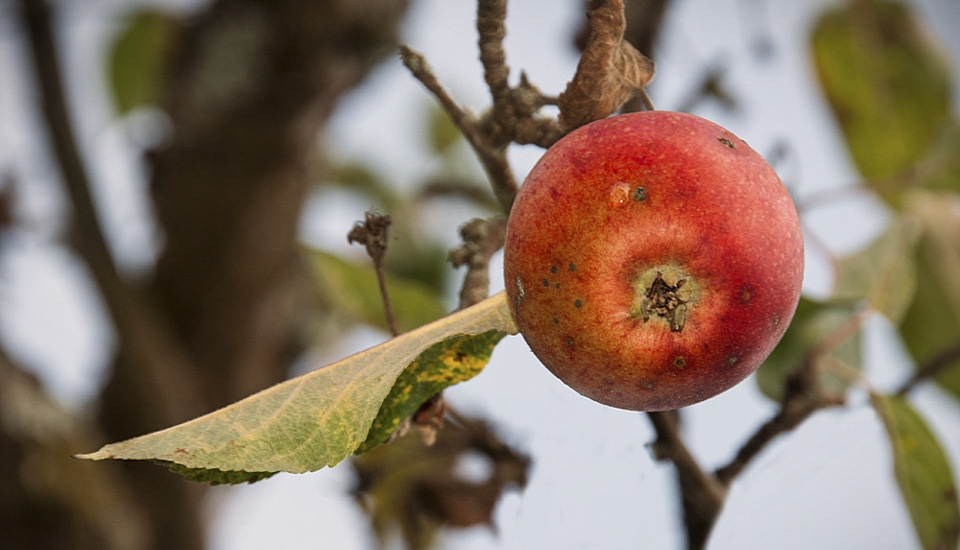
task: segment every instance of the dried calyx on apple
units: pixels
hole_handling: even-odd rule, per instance
[[[513,316],[532,351],[549,370],[576,391],[596,401],[619,408],[647,411],[674,409],[699,402],[735,386],[757,368],[783,336],[799,301],[803,270],[803,240],[797,212],[785,187],[769,164],[746,143],[722,127],[693,115],[660,110],[609,117],[575,130],[551,147],[534,167],[518,193],[508,221],[505,251],[505,282]]]

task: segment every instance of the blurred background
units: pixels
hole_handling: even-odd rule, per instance
[[[376,0],[309,2],[88,0],[49,2],[0,0],[0,548],[373,548],[384,532],[354,495],[358,479],[352,462],[308,475],[282,475],[248,486],[204,488],[151,464],[82,463],[69,456],[180,422],[387,339],[368,259],[345,235],[371,207],[395,218],[386,261],[399,289],[396,307],[406,329],[455,309],[462,275],[444,260],[462,242],[457,228],[473,218],[498,214],[482,168],[428,92],[403,67],[394,51],[401,41],[422,52],[457,102],[479,113],[490,103],[477,53],[475,2]],[[950,0],[898,2],[901,25],[863,24],[886,32],[846,51],[829,36],[832,22],[889,16],[871,2],[729,0],[628,1],[628,11],[649,14],[645,22],[657,73],[648,93],[658,109],[689,110],[731,129],[771,162],[795,198],[806,228],[807,256],[804,291],[813,304],[837,297],[837,262],[864,250],[903,218],[902,166],[922,172],[946,197],[929,210],[949,252],[937,258],[960,258],[956,124],[960,62],[960,3]],[[524,489],[507,490],[483,520],[440,531],[432,541],[438,548],[681,548],[684,538],[673,469],[652,456],[653,430],[644,416],[592,404],[553,379],[517,337],[503,340],[483,374],[444,393],[451,407],[492,427],[496,438],[531,460]],[[853,388],[845,406],[823,410],[770,447],[735,481],[709,548],[922,548],[893,476],[889,442],[863,388]],[[916,346],[960,342],[960,307],[941,273],[921,269],[910,282],[947,310],[920,309],[911,289],[898,318],[878,314],[868,320],[850,361],[878,391],[897,391],[921,360]],[[546,94],[559,94],[576,69],[585,7],[581,1],[514,0],[508,7],[506,50],[513,85],[521,71]],[[724,395],[682,411],[687,443],[706,469],[719,467],[778,407],[753,377]],[[893,122],[932,119],[935,129],[907,124],[896,137],[850,123],[863,113],[847,110],[836,91],[862,84],[854,73],[831,82],[831,55],[903,66],[897,77],[917,84],[890,92],[912,107]],[[909,393],[955,469],[960,462],[960,419],[956,378],[919,385]],[[493,465],[477,453],[463,453],[452,475],[483,479]],[[543,152],[535,146],[511,146],[513,172],[521,179]],[[59,72],[67,112],[58,112],[48,79]],[[60,65],[43,66],[44,28]],[[501,290],[499,254],[491,267],[492,291]],[[403,511],[374,517],[403,525]],[[939,147],[940,163],[924,161],[931,147]],[[898,57],[875,49],[891,42]],[[398,535],[386,547],[405,547]]]

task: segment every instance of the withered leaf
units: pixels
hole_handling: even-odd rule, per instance
[[[590,35],[573,78],[559,98],[560,120],[561,126],[567,131],[610,115],[634,95],[641,92],[654,76],[654,63],[623,38],[626,23],[623,0],[604,0],[587,14],[590,22]]]
[[[354,496],[367,514],[381,547],[390,547],[391,538],[398,534],[403,537],[406,549],[428,549],[441,527],[469,527],[479,525],[493,525],[492,513],[503,492],[509,487],[525,487],[530,461],[528,457],[504,443],[484,421],[466,417],[450,412],[433,445],[426,445],[418,434],[412,433],[351,460],[357,478]],[[479,462],[484,466],[477,471],[463,468],[465,461]]]

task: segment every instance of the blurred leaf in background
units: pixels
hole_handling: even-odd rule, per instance
[[[811,39],[814,60],[821,85],[847,143],[855,165],[865,178],[875,180],[896,176],[921,159],[942,132],[949,118],[952,88],[952,76],[930,34],[908,6],[885,0],[855,0],[825,12],[815,24]]]
[[[181,22],[166,13],[148,9],[132,12],[128,18],[123,29],[118,33],[110,51],[109,66],[109,79],[116,107],[120,115],[126,114],[139,107],[158,105],[161,95],[165,72],[175,47],[180,43]]]
[[[411,433],[387,445],[379,447],[351,461],[357,480],[354,492],[356,499],[368,514],[380,548],[393,548],[390,543],[398,533],[405,543],[404,547],[413,550],[429,549],[434,542],[440,527],[467,527],[485,525],[492,527],[494,509],[503,492],[512,487],[523,489],[527,482],[530,459],[524,454],[511,448],[482,420],[449,413],[452,418],[445,423],[434,445],[428,447],[416,433]]]
[[[770,399],[778,402],[782,399],[787,379],[800,366],[806,355],[815,346],[849,320],[857,312],[858,304],[847,301],[820,301],[802,297],[794,317],[786,333],[775,349],[758,370],[756,379],[760,389]],[[818,360],[842,364],[840,368],[862,370],[862,344],[860,334],[846,340],[825,356]],[[824,389],[833,396],[840,396],[847,390],[848,382],[829,373],[830,369],[820,369]]]

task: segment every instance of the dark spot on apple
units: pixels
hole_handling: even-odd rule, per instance
[[[685,367],[686,363],[685,358],[681,356],[677,356],[673,361],[674,366],[679,369],[681,369]]]
[[[732,141],[724,137],[718,137],[717,140],[731,149],[736,149],[736,144]]]
[[[569,347],[573,347],[574,342],[572,336],[567,336],[565,340],[567,346]]]
[[[545,288],[549,288],[550,284],[548,279],[543,279],[542,283],[544,287]]]
[[[556,265],[552,265],[550,271],[552,271],[550,272],[554,274],[558,273],[558,268]]]
[[[581,308],[582,306],[582,302],[580,299],[576,299],[574,303],[574,306],[577,308]]]
[[[570,272],[575,272],[576,270],[576,266],[574,263],[570,263],[568,267]]]
[[[560,322],[560,320],[556,317],[554,317],[553,320],[554,324],[559,324]]]
[[[559,289],[560,287],[560,283],[558,282],[556,283],[555,284],[555,288]]]
[[[633,198],[635,201],[640,202],[644,201],[646,198],[646,189],[643,187],[637,187],[634,191]]]

